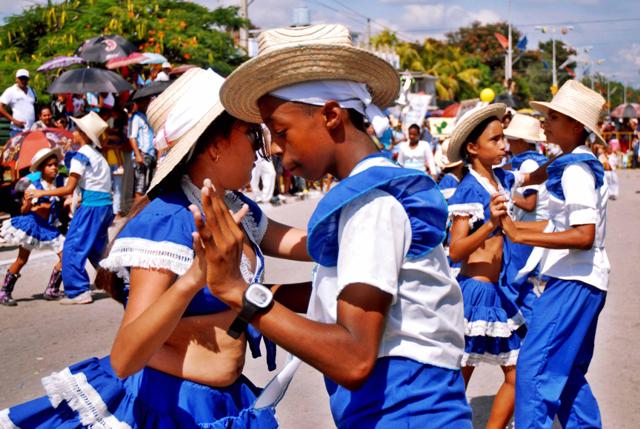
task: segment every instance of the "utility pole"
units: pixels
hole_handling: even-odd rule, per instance
[[[556,91],[558,87],[557,75],[556,56],[556,39],[555,32],[556,34],[556,29],[554,26],[552,29],[552,86]]]
[[[508,43],[507,60],[507,64],[505,70],[505,76],[506,82],[508,87],[507,90],[510,95],[511,91],[511,86],[510,82],[512,78],[512,37],[511,14],[511,0],[509,0],[508,9],[508,15],[509,19],[508,28]]]
[[[241,27],[239,35],[240,35],[240,45],[248,54],[248,29],[245,27]],[[241,0],[240,14],[242,19],[248,20],[248,0]]]
[[[371,19],[367,17],[367,21],[366,40],[366,49],[369,50],[371,49]]]

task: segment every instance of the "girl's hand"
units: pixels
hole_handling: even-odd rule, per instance
[[[32,189],[25,191],[25,197],[28,199],[32,199],[37,198],[35,199],[42,197],[44,193],[44,191],[43,191]]]
[[[198,232],[192,233],[193,243],[193,247],[195,255],[191,266],[183,276],[190,288],[192,287],[196,292],[206,285],[206,259],[204,247],[202,241]],[[195,219],[198,208],[193,205],[192,204],[189,208],[193,214]]]
[[[490,207],[489,205],[490,213],[490,221],[495,228],[501,225],[501,220],[504,216],[508,217],[508,212],[506,204],[507,198],[503,195],[499,193],[496,193],[491,196]]]
[[[501,223],[502,229],[507,236],[512,242],[517,243],[519,238],[518,231],[517,227],[513,221],[509,216],[503,216],[501,219]]]
[[[248,206],[244,205],[239,212],[232,216],[223,200],[223,195],[212,184],[207,178],[201,192],[201,200],[205,218],[204,219],[197,209],[192,210],[199,236],[203,246],[206,263],[206,283],[212,294],[216,295],[224,301],[226,297],[235,292],[242,292],[246,285],[240,272],[240,263],[244,239],[244,235],[238,224],[248,211]]]

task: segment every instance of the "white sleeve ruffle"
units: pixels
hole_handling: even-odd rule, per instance
[[[484,206],[480,203],[463,203],[459,204],[453,204],[448,206],[449,214],[449,220],[452,221],[457,216],[465,216],[469,217],[469,225],[472,226],[476,221],[480,220],[484,220]]]

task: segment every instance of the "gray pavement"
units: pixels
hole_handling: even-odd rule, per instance
[[[108,354],[122,314],[122,308],[103,293],[95,292],[96,301],[93,305],[67,307],[42,300],[41,296],[56,258],[51,252],[34,252],[19,281],[14,294],[20,305],[16,308],[0,307],[0,409],[42,395],[41,377],[88,357]],[[640,229],[637,225],[640,205],[640,171],[623,171],[619,173],[622,192],[618,200],[609,202],[607,249],[612,266],[609,295],[599,322],[595,354],[588,376],[601,408],[605,428],[634,429],[640,426],[640,410],[638,403],[640,388],[640,297],[636,289],[640,263]],[[304,365],[298,372],[285,398],[277,409],[282,428],[334,428],[328,409],[328,399],[320,373]],[[484,427],[494,395],[500,385],[502,376],[499,367],[483,366],[475,372],[467,394],[474,411],[474,427]],[[311,264],[269,259],[267,263],[267,282],[291,282],[307,280],[310,275]],[[317,201],[312,199],[264,209],[269,216],[277,220],[304,227]],[[263,359],[253,360],[248,357],[245,373],[260,386],[273,375],[267,372]],[[16,249],[0,249],[0,268],[2,272],[17,254]],[[280,349],[278,358],[280,368],[286,353]]]

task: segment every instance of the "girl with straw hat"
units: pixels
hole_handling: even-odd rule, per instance
[[[63,304],[88,304],[93,301],[90,289],[90,279],[85,267],[87,258],[96,268],[108,241],[108,229],[113,220],[111,185],[111,173],[108,163],[97,149],[101,148],[100,139],[108,125],[93,111],[79,119],[71,117],[77,127],[74,133],[74,141],[81,146],[77,153],[73,156],[69,170],[69,177],[65,186],[50,190],[34,190],[26,191],[30,198],[38,198],[47,196],[60,197],[72,194],[79,185],[82,193],[82,201],[69,226],[62,255],[62,279],[66,297],[59,302]]]
[[[551,102],[531,102],[532,107],[546,114],[544,128],[547,139],[559,145],[564,153],[548,166],[549,222],[514,223],[510,218],[502,217],[502,228],[513,242],[537,246],[520,275],[524,275],[540,262],[540,272],[549,278],[544,292],[533,305],[527,338],[522,348],[517,366],[515,425],[520,429],[535,428],[551,428],[556,416],[565,428],[602,428],[598,406],[585,377],[593,352],[597,320],[605,302],[610,267],[604,245],[608,194],[602,165],[584,143],[592,132],[599,142],[604,144],[597,125],[605,101],[600,95],[573,79],[562,86]]]
[[[132,428],[249,428],[269,429],[277,427],[274,411],[275,401],[259,409],[252,407],[260,390],[241,374],[248,343],[255,358],[260,355],[261,335],[251,327],[236,322],[233,338],[225,333],[234,320],[235,312],[211,294],[205,286],[204,261],[191,209],[201,206],[200,188],[210,176],[225,189],[239,189],[248,184],[257,153],[266,156],[260,127],[232,118],[219,102],[219,89],[224,79],[212,71],[194,68],[184,74],[149,105],[148,116],[156,134],[155,145],[166,150],[166,155],[160,162],[146,198],[136,205],[112,243],[98,273],[96,285],[107,290],[113,297],[126,304],[123,320],[108,357],[88,359],[43,379],[43,383],[51,400],[38,400],[5,410],[6,415],[18,427],[31,427],[35,418],[42,429],[81,421],[83,426]],[[264,258],[261,245],[269,255],[306,260],[305,234],[267,219],[258,206],[242,194],[229,191],[224,197],[224,204],[241,218],[243,245],[236,264],[246,282],[261,282],[264,271]],[[275,346],[265,339],[268,367],[275,368]],[[284,289],[275,288],[280,296]]]
[[[502,204],[490,202],[493,194],[510,195],[517,178],[512,172],[493,167],[499,164],[505,155],[506,148],[501,121],[506,111],[505,104],[494,104],[469,111],[457,121],[449,142],[448,157],[450,161],[466,161],[469,170],[448,202],[452,224],[450,232],[450,257],[452,261],[462,263],[458,277],[464,300],[465,330],[465,351],[462,363],[462,371],[467,385],[476,366],[485,363],[500,365],[504,373],[504,381],[495,398],[487,426],[491,428],[504,428],[511,418],[513,411],[516,374],[515,367],[521,343],[520,335],[524,329],[524,319],[516,303],[517,294],[505,280],[511,254],[510,245],[501,232],[499,216],[506,211]]]
[[[60,199],[56,197],[43,197],[36,199],[30,199],[25,196],[22,203],[21,211],[24,215],[13,217],[5,221],[2,226],[0,233],[7,243],[19,246],[18,256],[7,271],[0,293],[0,304],[7,306],[17,306],[16,302],[12,297],[12,292],[22,269],[27,262],[32,250],[46,248],[53,250],[61,257],[64,238],[58,229],[59,221]],[[33,157],[30,169],[33,172],[37,171],[41,172],[40,178],[29,185],[28,190],[36,190],[55,189],[61,182],[62,177],[58,175],[58,166],[62,158],[61,148],[41,148]],[[43,294],[43,298],[50,300],[58,299],[63,295],[60,291],[61,273],[61,265],[60,260],[55,266],[51,275],[48,285]]]
[[[275,302],[257,308],[248,304],[256,288],[243,280],[234,264],[239,250],[238,228],[222,205],[220,193],[210,187],[203,189],[206,224],[199,223],[207,257],[207,281],[210,289],[239,313],[238,319],[251,323],[275,342],[324,373],[334,420],[338,428],[405,427],[471,428],[470,413],[459,368],[463,347],[463,313],[460,289],[451,274],[442,245],[446,224],[446,204],[434,181],[423,172],[401,168],[378,151],[364,128],[365,115],[375,128],[388,126],[381,108],[393,103],[399,91],[399,77],[389,64],[372,54],[352,46],[348,29],[338,24],[271,30],[260,34],[260,54],[231,73],[220,92],[223,103],[230,113],[248,121],[266,123],[276,144],[283,150],[283,165],[294,173],[316,181],[328,172],[341,180],[320,202],[309,222],[307,248],[317,264],[308,305],[308,319]],[[264,394],[282,395],[282,389],[269,389],[275,385],[286,386],[300,361],[295,357]]]

